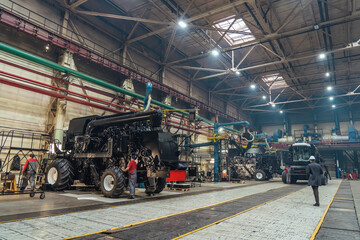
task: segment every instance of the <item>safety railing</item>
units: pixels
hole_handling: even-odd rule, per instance
[[[18,179],[22,178],[21,177],[22,168],[21,161],[30,157],[30,154],[34,154],[34,155],[38,162],[38,175],[43,174],[43,157],[45,153],[49,151],[49,144],[51,143],[51,139],[49,135],[29,131],[11,130],[2,130],[0,133],[0,173],[8,173],[12,171],[19,171],[18,175]],[[14,165],[14,160],[18,162]]]

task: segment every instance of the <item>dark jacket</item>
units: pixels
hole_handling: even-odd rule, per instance
[[[308,164],[306,168],[306,173],[308,177],[308,185],[311,186],[319,186],[321,185],[321,181],[323,172],[321,165],[315,162]]]

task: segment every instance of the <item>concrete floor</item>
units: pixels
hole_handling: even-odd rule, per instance
[[[316,237],[317,240],[330,240],[345,239],[360,240],[359,214],[360,212],[359,206],[358,204],[360,199],[356,197],[360,197],[360,181],[350,181],[346,180],[343,181],[332,202]]]
[[[188,192],[165,190],[160,194],[150,197],[145,193],[145,189],[136,188],[136,200],[130,200],[127,198],[129,193],[126,190],[120,198],[107,198],[102,195],[100,191],[93,191],[92,189],[80,187],[81,190],[72,190],[60,192],[46,192],[46,199],[39,201],[39,194],[32,198],[27,194],[25,195],[18,195],[0,196],[0,222],[18,220],[26,218],[41,217],[56,215],[87,210],[90,210],[127,204],[137,202],[147,201],[157,199],[176,197],[186,195],[192,195],[205,192],[218,191],[235,188],[239,188],[261,183],[254,181],[248,181],[244,184],[234,183],[226,183],[222,182],[218,183],[206,183],[198,184]]]
[[[33,199],[25,196],[0,197],[0,217],[3,222],[0,225],[0,239],[61,239],[115,228],[123,231],[125,225],[133,225],[145,221],[151,221],[139,228],[145,228],[153,219],[161,218],[157,221],[169,222],[170,218],[186,225],[188,220],[181,220],[185,213],[198,213],[198,208],[213,210],[211,214],[207,212],[208,220],[194,228],[209,225],[210,217],[225,218],[225,220],[183,237],[194,239],[264,239],[309,239],[319,222],[340,184],[340,180],[331,180],[328,186],[320,187],[320,207],[312,207],[314,201],[311,189],[304,184],[286,185],[278,181],[274,181],[267,183],[249,182],[245,184],[223,183],[207,183],[188,192],[163,191],[157,198],[148,198],[141,189],[137,190],[137,199],[129,200],[124,197],[117,199],[104,198],[99,194],[85,191],[68,191],[64,193],[47,193],[45,200]],[[214,210],[214,206],[224,207],[229,203],[233,203],[227,213],[220,208]],[[233,217],[227,218],[237,212],[246,211]],[[21,216],[37,218],[20,220]],[[165,237],[155,237],[152,239],[170,239]],[[174,236],[180,236],[187,232],[181,232]]]

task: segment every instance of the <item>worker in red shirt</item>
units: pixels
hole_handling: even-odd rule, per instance
[[[136,156],[132,154],[131,159],[127,167],[127,168],[123,169],[125,168],[122,169],[124,172],[129,171],[129,183],[130,195],[129,199],[134,199],[135,193],[135,187],[137,180],[137,173],[136,168],[137,170],[137,164],[135,160]]]
[[[24,190],[28,184],[28,180],[29,182],[30,180],[31,190],[35,190],[36,186],[36,177],[37,161],[35,158],[34,154],[30,154],[30,158],[26,161],[22,171],[23,179],[21,190]]]

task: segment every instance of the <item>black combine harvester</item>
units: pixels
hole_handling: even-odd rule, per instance
[[[160,193],[164,188],[166,184],[166,179],[171,169],[178,169],[179,164],[178,157],[179,153],[177,144],[173,134],[166,132],[162,132],[160,127],[162,122],[162,111],[149,111],[151,112],[124,113],[107,116],[91,116],[72,119],[70,122],[68,131],[64,139],[62,151],[57,151],[56,159],[54,159],[47,169],[46,176],[47,182],[51,185],[54,190],[61,190],[68,189],[73,183],[75,179],[87,185],[94,185],[96,189],[101,189],[102,193],[107,197],[119,197],[126,188],[128,181],[128,174],[123,172],[120,168],[125,168],[129,162],[132,155],[135,155],[138,162],[137,173],[138,178],[136,182],[145,184],[147,194]]]
[[[251,179],[253,178],[257,181],[263,181],[268,180],[272,178],[274,174],[282,174],[281,164],[281,160],[277,154],[266,151],[265,147],[259,146],[252,147],[252,142],[249,142],[246,147],[243,147],[236,142],[232,139],[229,140],[230,145],[235,146],[235,148],[228,148],[228,160],[230,168],[230,177],[233,179],[242,179],[247,178]]]
[[[321,181],[322,185],[327,185],[328,181],[331,177],[323,159],[322,159],[318,150],[314,144],[304,143],[295,143],[290,146],[288,159],[284,161],[286,168],[282,174],[282,179],[283,183],[288,184],[295,184],[299,180],[308,180],[308,177],[306,173],[306,167],[310,162],[309,160],[310,156],[314,156],[316,159],[315,161],[320,164],[323,170],[323,173],[321,177]]]

